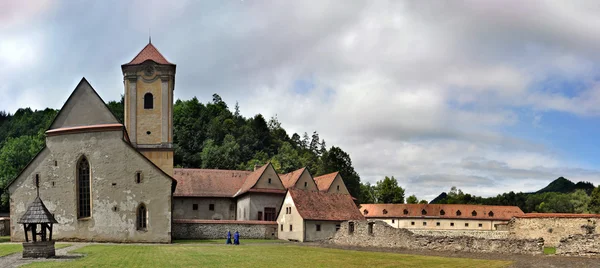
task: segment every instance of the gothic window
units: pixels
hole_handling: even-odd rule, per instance
[[[147,210],[144,204],[141,204],[138,209],[137,214],[137,230],[146,230],[147,228]]]
[[[153,95],[150,93],[146,93],[144,96],[144,109],[153,109]]]
[[[77,166],[78,205],[78,218],[85,218],[91,216],[91,198],[90,175],[90,168],[89,163],[85,157],[82,157]]]

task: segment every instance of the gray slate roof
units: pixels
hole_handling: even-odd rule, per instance
[[[22,216],[18,222],[19,224],[42,223],[58,223],[53,216],[48,210],[45,206],[39,196],[28,206],[26,213]]]

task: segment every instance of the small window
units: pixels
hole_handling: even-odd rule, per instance
[[[307,188],[307,182],[304,182],[304,187]]]
[[[354,222],[349,222],[348,225],[349,225],[349,229],[348,229],[350,234],[352,234],[354,231]]]
[[[382,210],[384,211],[382,211],[384,215],[388,213],[389,212],[385,209]]]
[[[35,187],[38,188],[39,188],[40,176],[39,174],[35,174],[35,181],[34,179]]]
[[[55,182],[53,180],[52,182],[52,186],[54,187],[55,186]]]
[[[138,209],[137,222],[137,230],[146,230],[147,226],[147,212],[146,208],[144,204],[141,204]]]
[[[138,182],[138,184],[142,182],[142,176],[141,172],[136,172],[136,178],[135,176],[136,182],[137,184]]]
[[[465,223],[465,227],[469,227],[469,223]]]
[[[369,234],[373,234],[373,227],[374,223],[373,222],[369,222],[368,225],[368,232]]]
[[[289,226],[289,230],[290,232],[293,231],[293,225],[290,224]]]
[[[268,180],[268,184],[271,184],[272,183],[272,179],[270,177]]]
[[[480,222],[478,225],[479,228],[482,228],[482,224]]]
[[[340,189],[340,186],[338,184],[337,186],[337,191],[341,190]]]
[[[494,215],[494,214],[491,210],[488,214],[489,217],[493,217]]]
[[[56,168],[57,164],[57,161],[54,161],[54,165]]]
[[[215,209],[215,208],[214,204],[209,204],[209,209],[210,211],[214,211]]]
[[[477,212],[476,211],[472,211],[472,216],[477,216]]]
[[[395,220],[393,218],[391,222],[394,223],[395,223]]]
[[[461,214],[462,214],[460,210],[459,209],[456,213],[457,216],[461,216]]]
[[[454,223],[452,221],[450,224],[451,227],[454,227]]]
[[[321,231],[321,225],[320,224],[316,224],[316,231]]]
[[[340,224],[336,224],[336,231],[338,231],[341,227],[341,225]]]
[[[231,204],[230,205],[229,211],[230,209],[230,211],[234,211],[235,209],[235,204],[233,203]]]
[[[404,209],[403,212],[404,215],[408,215],[409,211],[406,209]]]
[[[414,226],[415,224],[415,222],[411,222],[411,225]]]
[[[427,226],[427,222],[423,222],[422,224],[423,226]]]
[[[424,209],[421,211],[422,215],[427,215],[427,211]]]
[[[284,229],[283,231],[284,227],[282,223],[280,226],[280,231],[282,231],[283,233]]]
[[[441,216],[445,215],[445,211],[444,210],[440,210],[440,215],[443,215]]]
[[[363,210],[364,215],[368,215],[368,210],[364,209],[366,210]]]
[[[198,210],[198,204],[193,204],[193,209],[194,211]]]
[[[146,93],[144,96],[144,109],[153,109],[153,95],[150,93]]]
[[[436,226],[440,226],[442,224],[440,222],[436,222]]]

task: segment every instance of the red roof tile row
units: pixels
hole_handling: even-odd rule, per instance
[[[292,189],[287,190],[293,200],[296,208],[301,217],[305,220],[339,221],[354,220],[363,220],[365,219],[358,210],[350,195],[346,194],[327,193],[326,192]]]
[[[520,208],[516,206],[495,206],[475,205],[453,204],[362,204],[359,211],[367,218],[444,218],[467,219],[484,219],[509,220],[513,217],[524,214]]]
[[[339,172],[333,172],[335,173],[331,173],[316,177],[314,179],[317,186],[320,191],[328,191],[335,178],[336,178]]]
[[[153,45],[152,43],[148,43],[129,63],[124,64],[124,66],[141,64],[146,61],[149,60],[153,61],[159,64],[171,65],[175,65],[166,60],[166,59]]]

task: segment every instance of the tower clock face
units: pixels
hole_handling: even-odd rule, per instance
[[[154,68],[150,65],[146,65],[144,68],[144,74],[147,76],[152,76],[154,72]]]

